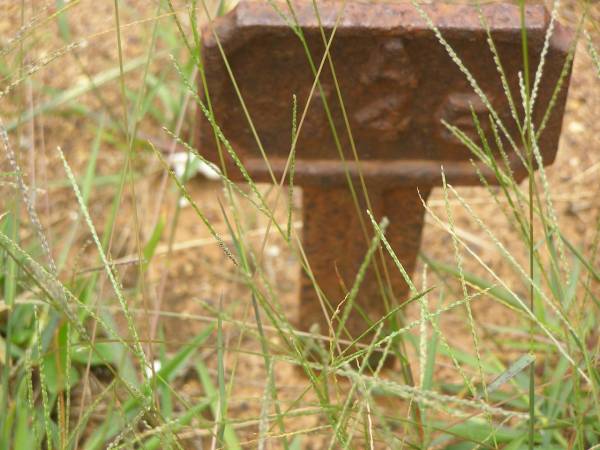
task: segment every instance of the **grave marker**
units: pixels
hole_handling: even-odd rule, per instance
[[[494,142],[486,105],[474,92],[471,85],[414,6],[409,3],[318,2],[318,18],[311,1],[294,2],[294,13],[315,65],[311,66],[301,40],[269,2],[242,1],[232,12],[206,26],[203,32],[203,55],[207,86],[216,121],[256,182],[272,182],[270,170],[279,182],[290,153],[292,128],[291,111],[293,94],[298,98],[298,119],[307,101],[326,48],[319,22],[328,40],[343,9],[330,49],[336,78],[325,61],[297,142],[294,184],[303,188],[303,247],[320,288],[335,309],[351,287],[369,246],[348,185],[348,177],[354,184],[362,212],[367,210],[359,179],[362,173],[376,219],[387,216],[390,221],[386,236],[409,275],[415,267],[424,220],[422,204],[416,189],[425,200],[433,187],[441,183],[441,165],[450,185],[480,185],[476,166],[491,184],[496,181],[492,173],[480,162],[473,163],[474,155],[449,132],[441,120],[457,126],[478,143],[479,138],[472,119],[471,106],[478,116],[489,142]],[[519,136],[477,8],[466,4],[432,3],[421,6],[471,73],[515,141]],[[518,76],[523,64],[519,5],[509,3],[490,3],[480,6],[497,48],[520,117],[524,117]],[[533,123],[539,127],[565,63],[572,35],[557,23],[550,42],[533,114]],[[551,17],[542,4],[528,3],[525,8],[531,72],[535,74]],[[567,76],[538,143],[546,165],[553,163],[556,154],[566,99]],[[328,334],[328,326],[312,282],[302,273],[299,326],[307,331],[313,323],[320,323],[321,333]],[[374,322],[387,313],[374,269],[369,269],[358,295],[357,306]],[[219,165],[219,157],[211,124],[200,114],[200,151],[206,157]],[[235,89],[215,36],[220,44],[270,163],[267,167]],[[386,254],[392,290],[396,299],[406,300],[407,286]],[[526,177],[527,170],[506,139],[502,139],[515,177],[519,181]],[[357,337],[370,325],[361,315],[353,310],[346,325],[352,337]],[[229,177],[236,182],[244,180],[230,157],[224,152]],[[347,117],[360,162],[353,158],[352,141],[344,124]],[[291,22],[290,10],[284,2],[277,5]],[[344,102],[346,118],[337,96],[336,79]],[[363,216],[371,237],[373,231],[367,216]],[[338,135],[331,131],[330,118]]]

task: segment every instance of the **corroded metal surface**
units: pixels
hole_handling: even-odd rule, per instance
[[[270,171],[279,177],[284,173],[292,142],[292,97],[298,96],[299,116],[313,91],[297,144],[295,182],[304,188],[304,246],[319,285],[334,308],[342,301],[366,252],[367,244],[347,188],[347,179],[358,181],[359,171],[365,178],[376,215],[390,218],[390,242],[409,271],[414,266],[423,223],[422,206],[416,194],[417,186],[425,197],[440,180],[440,168],[443,164],[447,180],[455,184],[480,184],[470,151],[445,128],[443,121],[457,126],[473,139],[480,140],[472,120],[471,107],[478,116],[488,140],[494,141],[486,107],[419,12],[409,3],[367,3],[348,1],[342,11],[342,2],[319,2],[318,17],[311,1],[294,2],[294,16],[307,42],[306,48],[289,25],[293,18],[284,2],[277,12],[269,2],[242,1],[233,11],[203,29],[203,52],[206,86],[216,121],[255,181],[271,182]],[[477,7],[435,2],[422,8],[466,66],[513,138],[518,134]],[[492,3],[481,6],[507,76],[509,88],[522,118],[518,73],[522,70],[521,26],[518,4]],[[534,124],[540,124],[561,72],[570,42],[570,33],[557,25],[551,40],[533,114]],[[527,4],[526,17],[531,68],[534,73],[549,23],[549,15],[542,4]],[[553,162],[557,148],[566,96],[566,87],[557,93],[555,106],[538,141],[546,165]],[[305,276],[301,291],[302,326],[307,329],[312,322],[326,323],[311,282]],[[367,316],[382,317],[384,309],[373,273],[368,274],[358,300]],[[200,141],[202,153],[216,163],[220,162],[211,125],[200,115]],[[516,179],[527,176],[520,159],[504,139],[503,143]],[[270,163],[266,164],[232,80],[232,74]],[[314,85],[316,69],[321,66],[326,43],[337,23],[330,51],[331,61],[325,59],[318,85]],[[407,290],[396,269],[390,266],[396,297],[403,298]],[[357,336],[369,323],[357,313],[350,318],[351,333]],[[234,180],[244,180],[232,160],[225,154],[228,175]],[[354,163],[346,119],[361,162]],[[480,164],[479,172],[494,184],[494,175]],[[340,106],[338,87],[346,111]],[[340,161],[340,150],[347,163]]]
[[[362,161],[381,161],[383,167],[390,161],[417,161],[433,173],[428,176],[439,178],[439,161],[446,167],[472,158],[469,150],[448,133],[441,119],[469,129],[468,134],[475,135],[469,107],[470,102],[480,113],[485,111],[468,81],[412,5],[348,2],[345,8],[330,50],[335,71],[355,142]],[[207,84],[212,97],[215,117],[245,163],[257,166],[257,180],[270,181],[259,167],[264,165],[254,136],[247,122],[217,44],[218,37],[262,143],[274,165],[287,158],[290,148],[292,95],[296,95],[301,107],[307,102],[315,75],[300,40],[268,2],[243,2],[227,16],[216,21],[204,30],[204,51]],[[518,134],[476,9],[472,6],[437,3],[422,6],[477,81],[513,137]],[[340,160],[323,102],[327,102],[343,150],[350,158],[350,144],[330,67],[326,61],[302,128],[297,149],[298,160],[318,162]],[[515,102],[521,108],[517,74],[522,68],[519,5],[499,3],[482,6],[502,61]],[[553,35],[537,105],[547,105],[560,73],[569,40],[559,26]],[[308,1],[295,4],[295,15],[303,30],[315,68],[320,65],[325,47],[312,4]],[[530,4],[527,8],[527,24],[532,68],[536,68],[549,18],[543,5]],[[564,89],[539,144],[547,163],[552,163],[556,151],[564,104]],[[327,37],[331,33],[342,4],[337,2],[321,2],[318,11]],[[471,164],[466,164],[449,179],[455,183],[478,183]],[[204,121],[202,127],[206,153],[217,160],[210,126]],[[515,155],[511,153],[517,178],[523,178],[526,172]],[[394,184],[413,185],[414,179],[406,180],[400,165]],[[545,108],[537,107],[534,112],[535,122],[540,123]],[[302,166],[298,174],[305,178],[313,176]],[[326,166],[314,177],[317,184],[327,170]],[[489,128],[486,115],[481,113],[483,127]],[[290,15],[286,6],[281,4],[281,12]],[[240,176],[232,164],[231,176]]]
[[[329,335],[331,331],[325,315],[324,306],[328,317],[338,317],[332,322],[335,330],[339,324],[339,320],[343,313],[343,304],[337,309],[352,287],[368,249],[352,197],[345,187],[325,188],[312,186],[303,188],[303,247],[309,261],[311,272],[329,303],[320,300],[309,276],[302,276],[299,324],[306,328],[317,322],[321,334]],[[419,194],[426,202],[429,192],[427,188],[418,191],[414,188],[370,189],[369,196],[373,214],[379,222],[385,215],[391,223],[385,235],[408,274],[413,271],[418,253],[424,221],[424,209]],[[385,263],[389,270],[391,286],[387,284],[384,271],[380,269],[380,284],[373,263],[367,271],[355,301],[355,311],[349,317],[345,327],[351,335],[342,334],[342,338],[351,339],[360,336],[370,323],[375,323],[386,315],[388,306],[382,299],[381,286],[394,292],[402,300],[409,288],[386,252]],[[370,220],[365,213],[362,218],[370,225]],[[361,210],[366,211],[367,205],[362,201]],[[368,321],[360,314],[359,309],[368,317]]]

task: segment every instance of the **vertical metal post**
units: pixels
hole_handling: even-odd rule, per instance
[[[367,254],[369,244],[366,240],[352,196],[346,187],[325,188],[321,187],[303,187],[303,246],[313,277],[322,294],[320,299],[316,287],[308,274],[303,271],[301,282],[299,327],[307,331],[317,323],[321,334],[329,335],[337,330],[347,298]],[[380,188],[369,193],[374,216],[379,221],[384,215],[391,221],[385,236],[408,274],[413,273],[420,244],[424,220],[424,209],[416,186],[386,190]],[[349,339],[356,338],[364,333],[370,325],[383,317],[388,311],[383,293],[394,294],[386,296],[400,302],[406,299],[408,286],[386,250],[384,250],[384,261],[389,275],[389,283],[382,268],[379,253],[375,255],[368,268],[345,326],[346,331],[340,336]],[[371,237],[375,232],[366,213],[367,206],[361,201],[361,213]],[[420,190],[423,200],[427,200],[430,187]],[[365,335],[362,341],[367,343],[374,337],[372,332]],[[379,278],[375,269],[375,263],[379,268]]]

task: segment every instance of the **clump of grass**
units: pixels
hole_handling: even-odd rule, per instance
[[[321,98],[341,162],[346,154],[360,161],[331,54],[344,4],[333,30],[320,29],[324,51],[319,60],[310,50],[291,3],[269,2],[290,27],[304,50],[314,78],[307,104],[290,97],[290,155],[274,196],[254,181],[214,116],[206,86],[198,26],[232,7],[226,2],[158,2],[147,17],[114,0],[110,30],[80,38],[70,24],[84,2],[57,2],[57,8],[29,16],[23,1],[18,12],[21,22],[0,53],[0,102],[14,102],[16,114],[0,113],[0,144],[6,163],[0,174],[6,207],[0,215],[0,448],[261,448],[452,448],[597,448],[600,444],[600,387],[597,321],[598,307],[600,218],[586,225],[594,229],[589,243],[563,229],[537,141],[546,123],[533,122],[533,108],[545,108],[547,118],[573,62],[574,42],[551,104],[543,105],[537,97],[549,41],[555,29],[560,2],[552,2],[551,21],[538,67],[530,67],[525,22],[522,26],[523,62],[520,93],[512,93],[490,30],[486,36],[519,133],[512,137],[465,64],[416,0],[412,3],[488,109],[494,141],[484,134],[478,115],[472,114],[480,139],[473,139],[449,123],[446,127],[495,174],[498,188],[481,183],[514,232],[507,243],[463,193],[445,181],[441,187],[443,212],[424,204],[429,219],[451,242],[446,260],[432,258],[424,248],[421,285],[411,279],[386,238],[387,219],[378,223],[370,211],[369,194],[362,176],[355,187],[347,174],[356,209],[365,197],[370,220],[362,221],[363,236],[370,244],[343,306],[331,317],[329,335],[300,332],[292,324],[265,250],[275,241],[313,278],[295,227],[293,206],[296,147],[314,91],[323,93],[319,77],[325,66],[334,74],[335,99]],[[218,269],[203,264],[199,270],[215,270],[214,285],[227,278],[228,288],[202,301],[203,315],[167,310],[172,274],[183,201],[217,248]],[[218,176],[224,192],[213,215],[193,196],[194,182],[173,172],[161,150],[179,147],[207,164],[191,137],[196,107],[211,123],[220,152],[235,161],[247,183],[233,184],[224,169]],[[410,288],[408,301],[397,306],[388,300],[388,314],[376,321],[364,335],[345,340],[345,327],[368,266],[377,265],[387,253]],[[59,114],[84,123],[93,137],[83,165],[61,148],[49,150],[59,163],[52,183],[40,184],[23,154],[21,142],[36,142],[38,120]],[[82,81],[58,92],[45,89],[35,76],[71,56],[84,74]],[[79,53],[95,51],[90,41],[109,34],[115,41],[115,66],[91,74]],[[600,61],[588,2],[583,5],[576,30],[600,79]],[[61,44],[38,58],[25,58],[38,33],[56,24]],[[499,261],[491,265],[460,229],[457,217],[469,218]],[[128,57],[124,33],[134,25],[149,22],[141,57]],[[506,308],[512,315],[511,325],[492,331],[480,313],[483,305]],[[397,355],[403,363],[400,373],[385,373],[368,363],[374,353]],[[525,190],[506,165],[508,151],[518,151],[530,174]],[[194,334],[182,342],[169,342],[165,318],[193,324]],[[60,193],[75,218],[65,230],[52,222],[52,214],[68,215],[51,204]],[[331,115],[332,101],[341,109],[351,152],[343,147]],[[445,318],[466,323],[466,346],[456,345]],[[152,215],[143,213],[144,181],[162,179],[152,189]],[[246,118],[267,166],[268,154],[236,87]],[[102,170],[107,147],[119,161],[108,175]],[[419,311],[415,320],[395,320],[414,304]],[[110,192],[102,214],[96,213],[101,190]],[[292,367],[305,374],[291,381],[280,374]],[[264,225],[261,243],[252,242],[256,222]],[[384,297],[387,271],[377,272]],[[255,380],[247,377],[248,360],[255,366]],[[89,97],[101,105],[100,115],[88,104]],[[156,256],[162,241],[166,258]],[[320,293],[325,312],[330,300]],[[239,399],[246,389],[255,398]],[[320,22],[319,3],[311,3]],[[177,205],[164,214],[169,200]],[[44,202],[33,194],[42,189]],[[388,321],[395,327],[383,333]]]

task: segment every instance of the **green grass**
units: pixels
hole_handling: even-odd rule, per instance
[[[535,99],[544,66],[531,66],[526,29],[522,26],[523,70],[522,92],[506,94],[519,132],[512,137],[485,97],[495,140],[483,134],[480,116],[472,115],[480,137],[475,141],[450,124],[445,126],[496,175],[498,187],[481,185],[510,228],[510,243],[442,173],[441,209],[424,204],[430,225],[447,237],[446,258],[435,258],[433,249],[422,248],[422,272],[410,278],[385,237],[389,220],[361,219],[362,233],[368,248],[342,307],[323,334],[296,331],[267,251],[273,243],[282,248],[277,264],[312,275],[296,229],[297,212],[293,209],[296,148],[309,105],[290,97],[290,148],[284,176],[270,189],[256,183],[217,122],[206,89],[198,21],[224,13],[233,6],[227,2],[161,0],[142,10],[116,0],[101,32],[82,36],[72,22],[86,9],[86,2],[56,0],[55,7],[32,12],[23,1],[14,14],[19,18],[0,53],[0,187],[3,197],[0,225],[0,449],[201,448],[317,448],[580,449],[600,448],[600,392],[598,318],[600,218],[585,224],[594,233],[589,243],[563,225],[553,199],[554,186],[544,170],[532,170],[542,159],[537,141],[543,124],[533,123],[531,108],[553,109]],[[314,77],[311,94],[319,91],[340,159],[361,160],[353,139],[345,149],[338,133],[353,135],[330,51],[338,30],[320,30],[325,52],[316,59],[296,21],[292,2],[270,3],[295,32]],[[222,188],[211,206],[196,196],[192,170],[204,159],[193,138],[198,110],[211,124],[222,161],[231,157],[246,181],[234,184],[223,169],[218,182]],[[185,299],[202,313],[178,311],[172,303],[184,278],[176,275],[178,234],[191,218],[215,244],[194,253],[194,275],[210,285],[210,295]],[[375,267],[388,314],[374,322],[363,336],[349,336],[346,325],[368,267]],[[600,83],[599,32],[588,2],[580,4],[576,33]],[[51,148],[40,144],[39,123],[51,119],[54,127],[72,120],[81,136]],[[433,29],[435,36],[478,95],[484,96],[479,84],[416,0],[411,3]],[[519,186],[506,166],[502,141],[520,148],[529,173],[528,183]],[[113,39],[113,65],[93,71],[82,55],[94,55],[94,39]],[[50,88],[40,74],[65,63],[83,75],[62,89]],[[318,75],[326,68],[332,72],[336,92],[329,101],[341,108],[345,130],[337,130]],[[404,277],[410,288],[407,301],[396,305],[385,292],[388,274]],[[496,263],[490,264],[466,234],[457,218],[468,218],[478,236],[493,250]],[[184,177],[177,176],[164,153],[164,144],[188,152]],[[22,148],[36,141],[35,164],[42,164],[42,148],[53,164],[45,178],[36,173]],[[390,373],[369,364],[374,353],[393,354],[400,362],[400,370]],[[372,210],[364,178],[355,183],[346,175],[357,212],[362,198]],[[505,309],[511,317],[509,325],[490,325],[483,304]],[[270,160],[236,84],[236,93],[265,164]],[[173,319],[195,331],[178,343],[169,339]],[[27,55],[50,34],[53,49],[34,59]],[[462,345],[458,345],[448,320],[464,324]],[[140,50],[133,57],[128,51],[130,33],[135,33]],[[497,75],[507,87],[506,70],[498,59]],[[386,253],[395,264],[384,268],[381,264]],[[498,55],[490,32],[490,51]],[[332,299],[320,296],[326,310]],[[573,61],[574,46],[563,73]],[[266,231],[255,239],[258,227]]]

